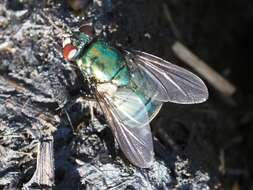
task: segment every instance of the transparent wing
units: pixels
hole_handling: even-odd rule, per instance
[[[135,91],[139,91],[143,93],[145,96],[150,98],[153,100],[155,100],[163,102],[167,101],[167,92],[166,88],[162,85],[157,85],[161,83],[159,82],[155,76],[142,66],[142,65],[139,60],[135,60],[135,62],[134,63],[132,59],[129,59],[128,62],[128,66],[130,70],[130,80],[131,88],[135,90]]]
[[[112,129],[114,135],[121,149],[130,162],[139,167],[144,168],[150,167],[152,163],[153,159],[153,144],[150,126],[149,125],[149,119],[148,114],[142,101],[131,89],[122,88],[117,90],[115,94],[111,97],[101,94],[97,93],[98,100],[101,107],[104,113],[108,123]]]
[[[137,66],[141,72],[147,74],[146,78],[152,79],[152,85],[157,92],[155,98],[161,101],[168,101],[176,103],[187,104],[201,103],[207,100],[208,96],[208,92],[207,88],[202,80],[194,74],[180,67],[170,63],[160,58],[150,54],[139,51],[126,51],[126,58],[130,68],[133,68]]]

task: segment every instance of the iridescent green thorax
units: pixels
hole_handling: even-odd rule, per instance
[[[90,46],[86,49],[78,62],[78,64],[82,72],[89,75],[94,76],[98,82],[111,82],[119,86],[127,85],[129,81],[129,74],[128,69],[126,66],[125,61],[123,57],[118,50],[110,46],[106,42],[102,40],[99,40],[95,42],[89,45]]]

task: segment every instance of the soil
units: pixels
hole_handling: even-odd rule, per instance
[[[101,1],[89,1],[87,6],[76,12],[71,9],[67,1],[20,1],[16,0],[6,1],[0,0],[0,44],[10,40],[17,52],[0,52],[0,149],[0,188],[7,189],[20,188],[30,180],[36,168],[36,150],[32,144],[41,133],[54,135],[55,149],[55,189],[84,189],[95,188],[100,189],[112,187],[118,189],[178,189],[253,189],[253,168],[252,159],[253,145],[252,141],[253,133],[252,127],[253,123],[253,67],[251,55],[253,40],[253,2],[248,0],[217,1],[197,0],[192,1],[182,0],[134,0],[105,0],[100,7]],[[143,171],[129,165],[113,142],[104,142],[112,138],[110,130],[104,126],[92,127],[89,123],[88,107],[76,102],[76,98],[86,90],[79,72],[65,68],[61,54],[61,36],[48,27],[52,27],[45,15],[52,19],[56,25],[74,28],[88,20],[94,22],[98,30],[104,27],[104,37],[113,44],[120,44],[125,47],[142,50],[160,57],[187,68],[172,52],[171,47],[175,41],[179,40],[209,65],[235,85],[238,91],[231,97],[224,97],[207,82],[210,95],[208,102],[198,105],[181,105],[166,103],[157,117],[152,121],[151,125],[155,141],[156,160],[152,171]],[[76,136],[73,132],[63,109],[64,105],[74,126],[86,126]],[[169,10],[176,30],[176,34],[164,11],[165,6]],[[26,28],[17,36],[17,32],[29,20],[33,26]],[[37,112],[43,113],[48,123],[40,123]],[[112,173],[100,174],[93,166],[98,167],[104,172],[111,168]],[[32,157],[17,154],[22,151],[32,153]],[[80,166],[72,160],[78,159],[85,163]],[[8,138],[10,134],[14,135],[23,134],[19,137]],[[24,102],[30,106],[23,107]],[[163,174],[155,174],[160,170]],[[115,177],[117,171],[120,175]],[[103,117],[97,112],[98,117]],[[7,105],[8,101],[13,103]]]

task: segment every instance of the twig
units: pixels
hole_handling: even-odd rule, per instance
[[[226,174],[226,170],[225,157],[225,153],[224,149],[222,149],[221,148],[219,157],[220,161],[219,170],[224,176]]]
[[[50,137],[46,139],[48,140],[43,140],[39,142],[38,147],[37,163],[36,170],[33,176],[29,182],[25,184],[23,189],[31,189],[29,188],[35,186],[38,187],[43,187],[43,188],[47,187],[52,187],[54,184],[54,163],[53,144],[53,137]]]
[[[217,90],[222,94],[225,96],[230,96],[234,94],[237,88],[226,79],[209,66],[202,60],[193,53],[186,47],[181,43],[177,41],[173,44],[172,49],[173,51],[177,56],[179,58],[185,63],[191,67],[199,73],[204,78]]]

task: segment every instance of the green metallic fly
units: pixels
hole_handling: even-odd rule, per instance
[[[65,40],[63,50],[64,58],[70,62],[76,63],[81,72],[85,78],[90,84],[90,89],[95,99],[98,103],[121,149],[130,162],[139,167],[144,168],[150,167],[154,157],[152,136],[149,123],[157,114],[161,108],[163,102],[170,102],[182,104],[190,104],[201,103],[207,100],[208,96],[208,90],[204,83],[199,77],[188,71],[153,55],[139,51],[127,50],[120,48],[114,48],[102,39],[96,37],[93,27],[90,25],[84,25],[79,30],[75,39],[69,39]]]

